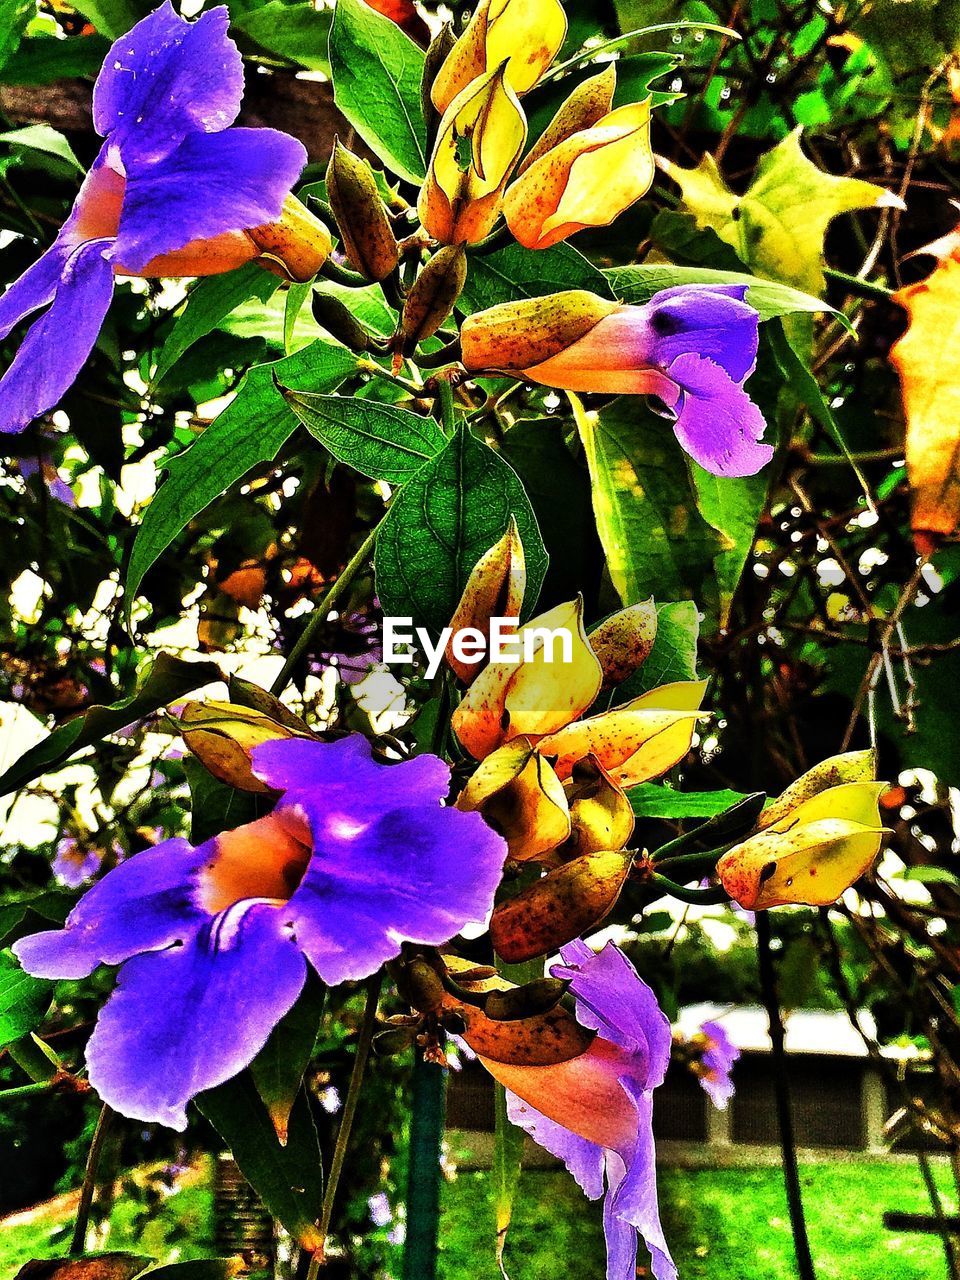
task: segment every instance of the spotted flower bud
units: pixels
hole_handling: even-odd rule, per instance
[[[620,684],[642,666],[652,650],[657,633],[658,617],[653,599],[637,603],[612,615],[590,633],[590,643],[603,668],[603,688],[610,688]]]
[[[828,905],[838,900],[844,892],[869,869],[880,851],[885,833],[879,811],[879,797],[886,788],[884,783],[859,781],[830,786],[782,810],[776,820],[723,855],[717,865],[717,873],[726,892],[741,906],[754,911],[787,904]]]
[[[425,183],[420,192],[417,211],[428,234],[444,244],[474,243],[488,234],[499,213],[504,188],[518,160],[526,138],[526,122],[514,92],[505,81],[503,66],[471,83],[454,98],[443,115]]]
[[[496,907],[491,918],[490,933],[495,950],[507,963],[519,963],[554,952],[562,945],[597,926],[614,906],[627,879],[632,862],[632,854],[629,850],[588,853],[552,871],[516,896]]]
[[[611,111],[616,83],[616,64],[612,62],[606,65],[602,71],[579,84],[561,106],[538,140],[526,155],[518,168],[518,176],[523,174],[544,155],[574,134],[592,127]]]
[[[327,195],[341,235],[344,252],[353,267],[371,281],[382,281],[395,270],[399,260],[398,245],[369,164],[349,150],[336,139],[326,173]]]
[[[432,86],[431,96],[437,111],[444,112],[456,96],[472,82],[494,68],[505,66],[506,82],[516,94],[521,96],[535,85],[557,55],[566,37],[567,21],[560,0],[481,0],[468,25],[446,58]]]
[[[463,245],[447,245],[440,249],[426,264],[411,288],[403,307],[401,326],[406,348],[412,353],[418,343],[432,336],[450,316],[466,281],[467,273],[467,261]]]
[[[511,232],[521,244],[530,249],[544,249],[585,228],[607,225],[646,193],[654,177],[654,162],[650,139],[650,99],[617,108],[589,128],[580,130],[539,156],[511,186],[504,199],[504,214]]]
[[[461,336],[463,365],[471,372],[491,371],[520,374],[537,382],[536,372],[540,367],[574,349],[604,320],[621,310],[619,304],[606,300],[586,291],[572,290],[546,296],[503,303],[467,317],[463,322]]]
[[[478,644],[482,645],[485,653],[489,641],[488,629],[491,617],[518,618],[526,587],[525,557],[515,519],[511,516],[508,527],[503,535],[480,559],[471,572],[459,603],[451,619],[451,632],[455,636],[471,628],[478,633]],[[446,661],[459,678],[468,686],[478,676],[486,660],[468,664],[456,658],[451,640],[446,649]]]

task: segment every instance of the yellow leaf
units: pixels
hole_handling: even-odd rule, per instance
[[[906,425],[906,457],[912,497],[912,527],[919,552],[929,556],[943,538],[955,536],[960,526],[960,383],[951,359],[943,354],[955,351],[960,340],[960,245],[955,246],[926,280],[899,290],[894,299],[909,312],[909,326],[889,355],[900,377]]]
[[[824,292],[823,242],[829,224],[835,216],[852,210],[899,203],[896,197],[882,188],[859,179],[831,175],[818,168],[804,155],[800,144],[801,128],[797,128],[760,160],[751,185],[742,197],[727,187],[713,157],[707,154],[695,169],[686,169],[664,159],[659,163],[681,188],[684,208],[695,216],[699,228],[712,228],[724,242],[732,246],[744,264],[761,277],[778,280],[818,296]]]

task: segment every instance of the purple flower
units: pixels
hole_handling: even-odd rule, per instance
[[[389,1198],[385,1192],[378,1192],[368,1198],[368,1208],[371,1220],[376,1227],[381,1228],[393,1223],[394,1216]]]
[[[74,837],[65,837],[58,842],[55,856],[51,864],[54,876],[60,883],[69,888],[78,888],[92,879],[98,870],[103,859],[101,850],[83,847]]]
[[[717,1022],[705,1022],[702,1027],[701,1037],[695,1039],[705,1042],[697,1074],[703,1088],[718,1109],[725,1109],[734,1092],[734,1086],[731,1075],[734,1062],[740,1057],[740,1050],[733,1044],[724,1028]]]
[[[449,784],[449,767],[430,754],[389,766],[374,762],[369,743],[357,734],[332,744],[290,738],[263,744],[252,753],[256,775],[283,794],[272,814],[194,847],[182,839],[171,839],[122,863],[84,895],[62,929],[36,934],[18,941],[15,952],[26,970],[38,976],[80,978],[102,963],[123,966],[87,1048],[89,1078],[105,1102],[126,1116],[185,1128],[187,1101],[233,1076],[251,1062],[302,990],[308,961],[328,985],[366,977],[399,953],[404,940],[431,945],[445,943],[467,923],[482,921],[491,909],[507,846],[478,816],[442,806]]]
[[[688,285],[661,290],[643,305],[621,305],[578,290],[501,305],[467,318],[462,327],[463,364],[471,371],[494,369],[514,373],[544,385],[585,393],[654,395],[665,404],[681,447],[705,469],[716,475],[741,476],[757,473],[772,457],[773,447],[759,442],[767,426],[760,411],[744,390],[744,383],[756,367],[759,315],[745,300],[747,285]]]
[[[663,1081],[669,1061],[671,1036],[669,1024],[652,993],[622,952],[611,942],[597,955],[581,940],[562,948],[562,963],[551,968],[552,975],[570,981],[579,1023],[599,1033],[584,1053],[574,1059],[548,1066],[516,1066],[483,1059],[486,1068],[506,1086],[509,1118],[564,1163],[589,1199],[604,1197],[603,1221],[607,1247],[607,1280],[635,1280],[638,1230],[643,1237],[651,1255],[656,1280],[675,1280],[677,1273],[662,1232],[657,1201],[655,1159],[652,1125],[653,1090]]]
[[[48,308],[32,326],[0,384],[0,432],[17,432],[56,403],[78,375],[96,340],[113,293],[114,275],[199,275],[225,271],[257,257],[258,247],[245,232],[277,219],[307,156],[301,143],[278,130],[230,128],[238,114],[244,87],[241,55],[227,35],[229,11],[223,6],[207,11],[193,24],[179,17],[168,1],[112,44],[93,90],[94,128],[106,139],[55,242],[0,298],[0,339],[31,312]]]

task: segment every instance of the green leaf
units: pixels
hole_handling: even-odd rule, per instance
[[[730,790],[722,790],[707,792],[682,792],[658,783],[642,783],[628,790],[627,794],[636,816],[646,818],[709,818],[721,813],[746,798],[745,794]]]
[[[4,67],[16,52],[29,22],[36,13],[35,0],[0,0],[0,68]]]
[[[446,438],[436,420],[388,405],[359,399],[294,391],[278,383],[278,389],[301,423],[334,457],[370,478],[401,486],[446,445]]]
[[[154,7],[150,0],[75,0],[74,7],[89,20],[98,32],[114,40],[132,27]]]
[[[50,1006],[54,983],[33,977],[22,970],[11,951],[0,951],[0,1049],[36,1029]]]
[[[901,873],[899,878],[924,884],[942,884],[960,888],[960,878],[954,873],[943,867],[928,865],[910,867]]]
[[[311,390],[333,390],[355,370],[357,358],[344,347],[319,339],[293,355],[249,370],[232,402],[198,438],[194,444],[167,464],[168,476],[155,495],[137,531],[128,566],[125,592],[128,615],[145,574],[189,522],[256,466],[272,461],[299,424],[274,384],[274,377]]]
[[[718,593],[717,622],[720,630],[726,627],[732,601],[753,543],[760,518],[765,508],[770,476],[767,469],[749,477],[718,477],[706,471],[695,462],[691,462],[691,473],[698,509],[710,526],[720,533],[723,545],[714,560],[715,584]]]
[[[424,624],[438,633],[447,625],[461,597],[471,570],[480,558],[506,531],[511,514],[515,517],[525,553],[527,577],[525,606],[529,609],[538,596],[548,562],[534,513],[518,476],[502,458],[461,426],[437,456],[423,466],[397,494],[378,538],[375,559],[377,591],[385,614],[413,617],[415,624]]]
[[[134,694],[109,706],[95,705],[55,730],[45,739],[24,753],[0,778],[0,795],[16,790],[40,776],[60,766],[75,753],[153,712],[172,703],[189,692],[221,678],[221,673],[215,663],[207,661],[190,662],[166,653],[160,653]]]
[[[267,1043],[249,1067],[255,1084],[281,1142],[286,1142],[291,1111],[313,1052],[323,1012],[326,988],[311,970],[303,991],[293,1007],[274,1028]]]
[[[630,678],[616,689],[616,702],[633,698],[662,684],[697,679],[697,648],[699,632],[699,612],[693,600],[657,605],[657,632],[653,648],[644,663]]]
[[[696,507],[686,459],[669,425],[633,397],[623,397],[598,413],[586,413],[574,397],[575,413],[591,476],[596,527],[605,551],[610,578],[624,605],[634,604],[655,595],[673,598],[702,597],[704,581],[712,575],[714,558],[725,545],[720,535],[704,521]]]
[[[643,264],[606,269],[605,274],[616,297],[629,304],[643,304],[660,290],[688,284],[708,284],[748,285],[746,301],[756,309],[763,321],[789,314],[823,312],[839,315],[831,306],[818,298],[787,285],[759,278],[748,273],[693,266],[676,266],[668,264]]]
[[[336,105],[365,141],[396,174],[417,185],[423,181],[427,172],[428,154],[426,130],[421,107],[421,86],[424,64],[424,52],[391,21],[360,0],[337,0],[329,46],[329,58]]]
[[[270,804],[266,797],[249,792],[242,792],[213,777],[195,756],[186,755],[180,763],[190,792],[191,825],[189,838],[196,847],[221,832],[255,820],[269,812]]]
[[[507,1275],[503,1263],[504,1247],[513,1212],[513,1206],[520,1179],[525,1135],[523,1130],[511,1123],[507,1114],[506,1092],[504,1086],[495,1081],[495,1133],[493,1167],[494,1206],[496,1218],[496,1259],[503,1275]]]
[[[297,3],[287,3],[283,0],[268,0],[268,2],[234,19],[233,26],[263,50],[309,70],[330,73],[328,50],[331,21],[330,11],[316,8],[310,0],[303,0]]]
[[[216,328],[223,319],[242,303],[253,297],[265,303],[280,285],[279,279],[255,263],[250,263],[238,269],[202,279],[190,289],[183,308],[177,317],[159,354],[153,378],[153,386],[159,384],[180,358],[193,344]]]
[[[316,1130],[305,1095],[300,1092],[291,1115],[286,1146],[281,1145],[269,1115],[258,1093],[251,1072],[245,1072],[215,1089],[200,1094],[196,1101],[200,1110],[213,1125],[229,1147],[237,1165],[271,1212],[302,1247],[313,1250],[320,1242],[315,1223],[320,1211],[323,1192],[322,1158]],[[262,980],[269,981],[269,975],[263,975]]]
[[[565,290],[584,289],[605,297],[613,297],[605,276],[571,245],[561,244],[539,251],[531,251],[516,243],[491,253],[470,253],[466,285],[458,302],[458,308],[466,312],[476,311],[519,298],[538,297]]]
[[[64,135],[47,124],[34,124],[0,134],[0,144],[39,152],[62,161],[76,172],[83,173],[84,169]]]

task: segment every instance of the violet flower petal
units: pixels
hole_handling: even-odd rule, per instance
[[[169,155],[189,133],[196,131],[219,132],[231,125],[238,115],[243,92],[243,69],[241,56],[234,42],[228,38],[229,14],[225,5],[207,11],[192,23],[178,16],[169,0],[115,41],[106,56],[93,92],[93,115],[96,131],[120,147],[127,174]]]
[[[759,336],[759,316],[756,310],[744,301],[748,285],[691,285],[678,286],[658,292],[645,305],[651,337],[651,363],[666,371],[674,359],[685,354],[695,354],[710,359],[723,368],[734,382],[742,382],[755,368]]]
[[[53,407],[72,384],[93,348],[113,294],[113,267],[104,256],[105,241],[95,240],[82,245],[66,260],[51,306],[30,328],[13,361],[0,380],[0,432],[19,432],[42,413]]]
[[[272,1029],[297,1000],[306,976],[306,963],[283,920],[283,913],[273,905],[243,902],[219,914],[185,944],[131,959],[121,968],[116,989],[102,1011],[86,1052],[90,1081],[104,1102],[128,1117],[163,1123],[181,1131],[187,1126],[186,1103],[198,1093],[230,1079],[250,1063],[264,1045]]]
[[[758,443],[766,428],[766,423],[758,407],[725,370],[711,360],[692,354],[684,354],[674,360],[667,372],[681,390],[673,410],[677,413],[674,431],[683,449],[706,470],[715,475],[739,477],[757,474],[770,460],[775,452],[771,445]]]
[[[597,1200],[604,1194],[604,1152],[600,1146],[572,1132],[557,1122],[545,1116],[510,1090],[505,1090],[507,1113],[510,1122],[524,1130],[536,1142],[551,1154],[563,1161],[566,1167],[588,1199]]]
[[[181,249],[192,241],[268,223],[279,218],[285,200],[306,162],[306,150],[299,141],[277,130],[235,128],[219,134],[191,133],[162,163],[128,177],[113,255],[118,270],[141,271],[156,256]]]
[[[33,312],[48,305],[55,296],[69,251],[68,247],[57,241],[16,280],[10,284],[0,298],[0,339],[6,337],[16,324]]]
[[[37,977],[83,978],[100,964],[117,964],[141,952],[157,950],[193,936],[208,917],[195,902],[195,876],[214,851],[212,841],[195,849],[182,839],[171,839],[133,856],[109,872],[85,894],[69,916],[63,928],[30,935],[15,942],[13,949],[24,969]]]
[[[710,1039],[711,1043],[702,1056],[702,1065],[707,1073],[699,1077],[703,1088],[718,1109],[725,1109],[735,1091],[732,1076],[733,1065],[740,1056],[740,1050],[733,1044],[724,1028],[717,1022],[705,1022],[702,1028],[703,1033]]]

